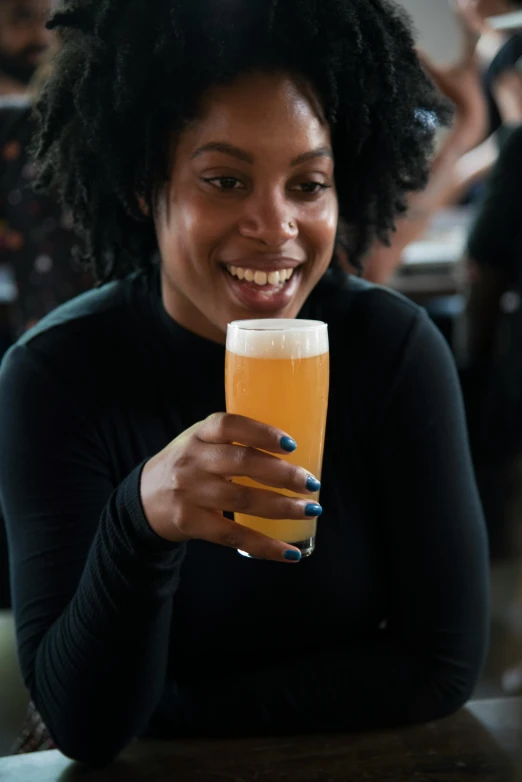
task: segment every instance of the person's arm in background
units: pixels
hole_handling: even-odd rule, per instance
[[[396,232],[391,236],[389,247],[376,241],[368,254],[365,276],[371,281],[385,284],[400,265],[405,247],[422,236],[437,210],[458,203],[472,186],[488,177],[497,161],[499,145],[503,145],[504,127],[511,128],[522,121],[522,106],[519,98],[515,97],[513,79],[516,74],[512,69],[518,57],[522,57],[522,39],[519,35],[508,39],[491,28],[478,14],[474,0],[449,0],[460,20],[464,35],[465,53],[461,64],[447,69],[436,68],[422,55],[425,66],[440,89],[455,104],[456,122],[434,161],[430,179],[425,190],[411,195],[409,209],[406,215],[397,221]],[[483,82],[483,73],[490,66],[489,82]]]
[[[464,180],[458,163],[482,141],[487,125],[487,111],[481,85],[476,55],[469,56],[457,66],[447,69],[438,69],[422,55],[424,65],[443,94],[451,100],[455,107],[455,120],[433,162],[428,183],[423,191],[410,195],[407,213],[397,221],[395,231],[390,238],[389,247],[376,239],[365,261],[365,279],[384,285],[400,264],[404,248],[423,234],[437,210],[453,202],[464,193],[469,183],[468,179]]]

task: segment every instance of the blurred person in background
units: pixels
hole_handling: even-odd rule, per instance
[[[522,170],[522,74],[512,70],[504,73],[499,79],[497,90],[499,104],[509,108],[514,124],[503,143],[495,166],[486,186],[484,197],[468,239],[464,262],[467,280],[467,304],[463,319],[461,373],[466,399],[468,420],[476,469],[489,528],[492,549],[512,556],[513,546],[511,527],[519,524],[516,505],[520,497],[521,472],[519,465],[522,448],[522,199],[520,191],[520,174]]]
[[[72,229],[72,220],[63,210],[54,196],[34,192],[32,184],[37,172],[30,158],[29,151],[35,126],[33,103],[52,66],[51,57],[57,43],[56,34],[48,33],[53,36],[51,45],[31,81],[29,90],[25,95],[0,99],[0,269],[7,284],[0,302],[0,359],[15,338],[33,326],[55,307],[91,287],[93,278],[73,262],[73,249],[80,242]],[[0,609],[10,607],[9,578],[4,524],[0,517]],[[4,3],[0,0],[0,13],[6,18],[7,6],[11,6],[14,19],[14,8],[24,6],[23,2]],[[40,21],[43,28],[43,11]],[[0,25],[0,40],[3,32]]]
[[[522,196],[520,190],[520,174],[522,170],[522,74],[512,70],[504,72],[498,81],[496,92],[499,103],[510,117],[511,125],[506,135],[497,161],[486,186],[486,190],[468,240],[465,262],[470,288],[470,300],[468,310],[471,316],[468,336],[467,353],[474,362],[490,358],[497,337],[498,318],[502,311],[499,302],[506,293],[514,294],[521,289],[522,275]],[[505,300],[504,310],[517,311],[517,298],[512,296]]]
[[[45,57],[31,80],[29,92],[18,101],[0,100],[0,256],[3,264],[10,270],[16,290],[15,297],[9,306],[8,335],[4,335],[4,343],[26,331],[57,306],[91,287],[93,279],[74,262],[73,257],[78,238],[73,231],[71,217],[64,212],[53,195],[36,193],[32,186],[38,170],[31,161],[30,148],[35,128],[33,104],[52,67],[52,57],[59,45],[55,35]]]
[[[468,50],[461,62],[449,69],[438,68],[423,52],[420,57],[426,71],[443,94],[450,100],[454,107],[454,122],[452,128],[444,138],[433,160],[427,186],[420,192],[411,194],[408,200],[406,213],[397,220],[394,233],[390,236],[388,245],[376,239],[366,256],[364,276],[368,281],[385,285],[401,263],[404,248],[424,234],[436,212],[451,201],[460,185],[459,162],[479,144],[483,137],[488,122],[486,101],[477,74],[476,55]]]
[[[470,295],[464,317],[466,336],[461,362],[461,380],[463,384],[474,459],[494,557],[513,555],[510,534],[512,506],[517,496],[516,464],[522,438],[522,320],[520,308],[522,293],[522,198],[520,194],[520,173],[522,169],[522,85],[518,62],[522,39],[519,32],[508,39],[487,26],[487,17],[511,11],[522,3],[478,2],[458,3],[459,13],[466,33],[464,58],[451,68],[440,68],[422,56],[424,66],[441,90],[455,105],[455,121],[433,162],[429,182],[424,191],[410,195],[407,214],[400,221],[388,247],[376,240],[367,258],[365,276],[374,282],[385,283],[400,264],[404,248],[423,234],[437,210],[454,202],[481,169],[482,142],[488,136],[493,169],[485,183],[480,204],[469,239],[465,265]],[[489,48],[488,61],[482,43],[486,35],[496,45],[496,56]],[[495,141],[490,138],[493,131],[498,135]]]
[[[522,35],[518,32],[506,39],[505,34],[492,29],[487,22],[488,17],[506,14],[522,7],[522,0],[449,0],[462,26],[464,41],[463,55],[460,62],[450,67],[437,66],[422,52],[421,59],[426,69],[443,94],[452,102],[455,108],[455,121],[453,129],[444,140],[433,162],[429,181],[423,192],[412,194],[409,200],[407,213],[397,224],[388,246],[376,240],[366,260],[365,277],[374,282],[385,285],[401,263],[404,249],[423,234],[438,210],[457,203],[471,192],[473,198],[473,187],[486,179],[495,163],[499,147],[517,121],[510,98],[506,93],[503,77],[510,69],[514,69],[522,56]]]
[[[511,35],[492,29],[487,21],[490,17],[499,16],[522,9],[522,0],[460,0],[459,5],[464,20],[468,26],[472,36],[474,30],[477,36],[477,46],[482,68],[482,81],[488,107],[488,135],[497,134],[497,140],[502,143],[506,130],[509,131],[510,120],[504,113],[498,93],[502,75],[516,67],[522,56],[522,32],[516,29]]]
[[[24,94],[50,43],[50,34],[44,26],[50,12],[52,4],[51,0],[1,0],[0,5],[0,96],[10,96]]]
[[[521,552],[520,506],[522,435],[522,196],[520,190],[520,178],[522,170],[522,75],[519,64],[522,53],[522,34],[518,32],[509,38],[499,50],[484,75],[490,132],[496,131],[499,142],[499,154],[490,176],[467,244],[465,262],[468,284],[468,300],[464,319],[466,335],[465,346],[466,364],[461,374],[464,385],[469,429],[471,434],[476,472],[487,521],[492,552],[501,551],[511,559]],[[522,572],[516,594],[509,611],[511,629],[515,638],[522,636]],[[522,694],[522,658],[519,664],[507,670],[502,678],[503,689],[508,695]],[[506,3],[486,2],[476,4],[486,9],[484,16],[496,15]]]
[[[73,256],[78,239],[73,230],[71,217],[65,213],[54,196],[35,192],[31,186],[38,171],[30,159],[30,148],[35,125],[32,103],[29,99],[21,104],[0,106],[0,257],[10,270],[15,287],[15,298],[10,302],[7,324],[8,338],[12,340],[36,324],[40,319],[59,305],[88,289],[92,284],[92,278],[75,264]]]

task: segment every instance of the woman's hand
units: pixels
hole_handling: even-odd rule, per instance
[[[271,454],[287,454],[295,449],[295,443],[286,433],[245,417],[223,413],[213,415],[184,432],[145,465],[141,480],[141,496],[145,514],[153,530],[161,537],[172,542],[199,539],[245,551],[256,557],[280,561],[296,561],[298,549],[240,525],[222,515],[224,511],[238,512],[269,519],[304,519],[320,515],[321,509],[317,503],[287,496],[268,490],[241,485],[230,480],[235,476],[246,477],[266,486],[287,489],[300,494],[316,492],[320,483],[306,471]]]

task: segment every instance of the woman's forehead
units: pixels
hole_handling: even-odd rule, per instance
[[[236,139],[247,139],[254,147],[275,142],[291,147],[294,139],[300,145],[307,142],[313,146],[330,145],[330,132],[311,93],[289,76],[281,74],[246,74],[233,83],[214,87],[205,94],[198,117],[189,127],[192,144],[202,145],[218,139],[234,144]]]

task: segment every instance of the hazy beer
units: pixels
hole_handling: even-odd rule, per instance
[[[225,377],[227,410],[279,428],[295,439],[298,447],[295,452],[281,458],[301,466],[317,478],[321,478],[329,384],[329,355],[327,325],[317,321],[273,319],[266,320],[236,321],[228,325]],[[305,557],[314,550],[317,519],[301,520],[283,520],[264,519],[243,514],[235,514],[236,521],[271,537],[297,546]],[[309,501],[318,500],[319,493],[298,495],[286,490],[272,489],[291,496],[301,496]],[[236,478],[237,482],[253,486],[260,486],[248,478]]]

